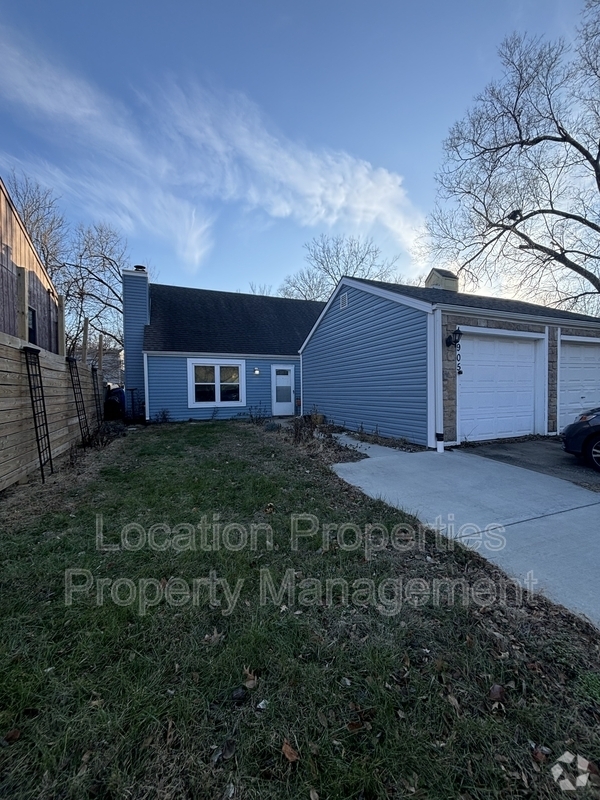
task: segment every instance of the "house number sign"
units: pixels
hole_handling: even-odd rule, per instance
[[[456,344],[456,367],[457,375],[462,375],[463,371],[461,367],[461,352],[460,354],[461,347],[460,342]]]

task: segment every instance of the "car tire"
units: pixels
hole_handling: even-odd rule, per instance
[[[586,459],[589,465],[598,471],[600,471],[600,435],[595,435],[586,442],[585,449]]]

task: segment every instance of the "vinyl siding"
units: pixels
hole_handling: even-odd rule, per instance
[[[427,314],[423,312],[351,287],[341,290],[348,293],[348,306],[340,310],[339,296],[335,298],[306,347],[302,356],[303,414],[316,409],[334,423],[356,430],[362,427],[367,432],[377,431],[384,436],[401,437],[419,444],[427,445]]]
[[[148,279],[145,273],[133,273],[123,272],[124,333],[125,384],[128,414],[142,414],[142,404],[144,400],[144,380],[143,345],[144,327],[148,322],[149,310]],[[131,408],[131,389],[136,390],[135,395],[138,405],[134,413]]]
[[[300,359],[287,357],[278,359],[245,358],[241,356],[238,360],[245,360],[246,394],[246,404],[234,407],[188,408],[187,356],[155,355],[150,353],[147,357],[148,365],[149,418],[151,419],[164,410],[168,411],[171,420],[178,421],[216,419],[227,419],[248,416],[250,412],[271,416],[271,364],[293,364],[295,368],[296,397],[300,397]],[[259,375],[253,374],[256,367],[261,371]],[[211,358],[204,354],[201,358]],[[224,356],[230,360],[234,356]],[[217,364],[220,357],[215,357]]]

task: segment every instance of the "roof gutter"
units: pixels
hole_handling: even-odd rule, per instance
[[[443,303],[432,304],[434,310],[439,309],[448,313],[453,313],[490,318],[491,319],[506,319],[523,322],[528,322],[542,326],[550,324],[566,327],[566,326],[581,327],[596,329],[600,328],[600,317],[596,320],[587,320],[575,319],[564,317],[554,317],[495,310],[469,306],[465,306]]]

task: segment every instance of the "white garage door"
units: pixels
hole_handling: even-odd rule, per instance
[[[535,390],[536,340],[514,338],[503,336],[465,334],[461,342],[461,366],[463,374],[457,376],[458,386],[458,397],[459,441],[472,441],[528,435],[535,432]]]
[[[590,408],[600,406],[600,344],[573,342],[566,342],[561,342],[559,403],[560,407],[559,427],[561,431],[584,411]]]

